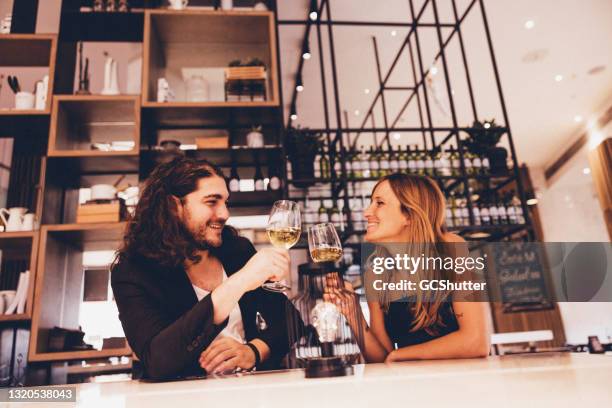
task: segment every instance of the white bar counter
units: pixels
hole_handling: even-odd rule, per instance
[[[407,407],[496,407],[576,407],[595,408],[612,406],[612,356],[581,353],[545,353],[461,360],[417,361],[388,364],[372,364],[356,366],[354,376],[320,379],[305,379],[303,371],[295,370],[196,380],[159,383],[133,381],[81,384],[77,386],[77,405],[85,407],[164,407],[168,408],[201,407],[221,408],[232,407],[272,408],[277,407],[367,407],[384,408]],[[75,406],[54,403],[53,406]]]

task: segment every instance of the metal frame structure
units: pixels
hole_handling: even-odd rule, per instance
[[[520,176],[518,162],[510,128],[507,111],[483,0],[471,0],[463,14],[459,15],[455,0],[451,0],[454,23],[441,23],[438,12],[437,0],[425,0],[419,10],[415,10],[414,0],[409,0],[410,20],[404,23],[376,21],[354,21],[334,20],[330,11],[330,0],[311,1],[310,12],[316,8],[317,20],[278,20],[279,25],[296,25],[305,27],[302,49],[306,49],[312,27],[316,30],[319,57],[325,128],[310,129],[322,133],[327,137],[331,152],[338,146],[341,153],[345,151],[344,134],[349,139],[346,147],[354,149],[362,133],[373,133],[376,147],[381,147],[385,142],[390,149],[390,132],[420,132],[425,149],[434,150],[449,142],[455,142],[457,147],[462,146],[461,132],[470,131],[471,127],[460,127],[458,123],[446,56],[446,48],[457,35],[463,64],[473,119],[478,121],[474,90],[467,60],[461,26],[465,19],[477,5],[480,9],[504,123],[503,131],[509,145],[512,164],[511,174],[502,182],[496,185],[496,190],[515,181],[526,224],[491,233],[490,240],[498,240],[521,231],[527,231],[529,239],[533,239],[534,235],[529,215],[523,183]],[[342,121],[333,30],[334,26],[379,27],[403,27],[409,30],[389,69],[383,74],[379,57],[377,39],[373,37],[372,42],[378,79],[378,88],[360,126],[348,127],[348,120]],[[431,68],[425,68],[418,28],[435,28],[439,48],[432,63],[441,62],[453,126],[437,127],[433,123],[426,82]],[[408,87],[392,87],[387,85],[403,51],[407,48],[410,59],[411,71],[408,75],[413,84]],[[348,182],[364,180],[348,180],[344,154],[335,157],[330,154],[331,161],[340,159],[342,172],[338,177],[332,175],[331,185],[332,197],[338,198],[337,191],[344,189],[345,206],[348,206]],[[409,95],[396,117],[388,118],[385,91],[409,90]],[[334,102],[334,112],[329,111],[326,69],[321,32],[322,27],[327,27],[329,56],[333,87],[331,96]],[[470,177],[466,173],[463,148],[459,148],[461,173],[446,185],[442,182],[449,180],[438,180],[446,192],[461,184],[468,193]],[[400,117],[414,99],[418,106],[419,127],[397,127]],[[292,114],[296,113],[296,102],[299,94],[294,87],[286,128],[293,127]],[[382,107],[384,127],[377,126],[374,120],[374,110],[379,102]],[[434,23],[426,23],[422,21],[423,14],[429,5],[433,8]],[[471,226],[475,224],[470,194],[466,194]],[[295,79],[301,81],[304,60],[301,54]],[[436,141],[436,132],[448,133],[440,142]],[[467,231],[478,231],[486,228],[473,226],[461,229]],[[335,114],[337,127],[330,126],[330,114]],[[442,34],[442,28],[452,29],[445,40]],[[384,139],[378,140],[378,133],[384,134]],[[354,233],[349,225],[348,237]]]

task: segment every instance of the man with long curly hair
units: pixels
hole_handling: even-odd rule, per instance
[[[138,204],[125,232],[124,240],[112,269],[111,281],[121,320],[128,342],[144,366],[145,376],[156,379],[244,370],[277,368],[288,349],[286,310],[293,310],[284,295],[263,290],[260,285],[268,280],[277,280],[288,274],[290,260],[287,250],[266,248],[257,252],[248,240],[238,236],[235,230],[225,224],[229,216],[227,205],[229,194],[222,171],[216,166],[204,160],[179,158],[157,167],[146,181]]]

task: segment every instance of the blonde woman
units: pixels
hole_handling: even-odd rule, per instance
[[[417,291],[416,295],[400,301],[384,291],[378,298],[368,295],[368,305],[370,313],[370,326],[361,315],[361,325],[366,328],[363,353],[367,362],[387,362],[423,359],[439,359],[485,357],[489,352],[490,327],[486,303],[452,301],[452,295],[443,292]],[[365,241],[376,244],[378,248],[393,247],[400,243],[417,250],[447,247],[453,256],[466,255],[457,253],[457,247],[467,248],[463,239],[457,235],[446,232],[444,227],[445,199],[438,186],[431,178],[396,173],[382,178],[374,187],[370,206],[363,212],[368,224]],[[440,276],[428,271],[421,271],[416,276],[421,280],[425,275],[430,279],[445,279],[449,276]],[[383,275],[393,280],[392,274]]]

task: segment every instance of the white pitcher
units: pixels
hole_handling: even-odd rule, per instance
[[[14,207],[9,209],[3,208],[0,209],[0,217],[5,226],[5,231],[9,232],[12,231],[22,231],[23,217],[27,213],[28,209],[23,207]],[[4,216],[8,214],[8,219]]]

